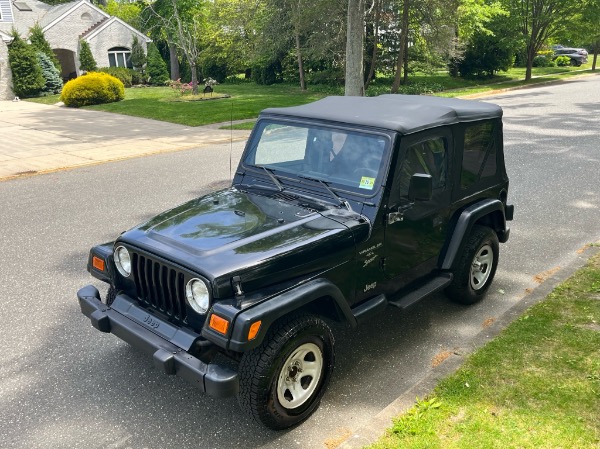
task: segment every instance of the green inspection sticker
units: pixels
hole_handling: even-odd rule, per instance
[[[359,188],[364,189],[372,190],[374,186],[375,180],[375,178],[369,177],[362,177],[360,183]]]

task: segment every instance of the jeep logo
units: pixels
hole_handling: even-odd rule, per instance
[[[160,325],[160,324],[157,320],[153,319],[150,315],[146,315],[146,316],[143,320],[143,322],[154,329],[157,329]]]
[[[377,284],[377,282],[374,282],[370,284],[365,285],[364,292],[367,292],[375,288]]]

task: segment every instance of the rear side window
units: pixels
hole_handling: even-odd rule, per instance
[[[462,162],[461,179],[461,188],[466,189],[472,185],[486,178],[493,177],[496,172],[496,152],[495,123],[492,121],[469,126],[465,129],[464,144],[464,150]]]

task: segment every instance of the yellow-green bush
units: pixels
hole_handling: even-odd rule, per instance
[[[108,103],[122,100],[124,97],[124,85],[120,80],[108,74],[100,72],[90,72],[66,83],[63,88],[61,98],[65,105],[71,107],[79,107],[88,105]]]

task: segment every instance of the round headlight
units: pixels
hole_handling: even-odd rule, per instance
[[[208,311],[209,305],[209,292],[206,283],[198,278],[194,278],[189,281],[186,286],[186,298],[188,303],[194,311],[200,314],[204,314]]]
[[[129,253],[127,249],[122,246],[118,246],[114,252],[114,259],[117,269],[122,276],[127,277],[131,274],[131,258]]]

